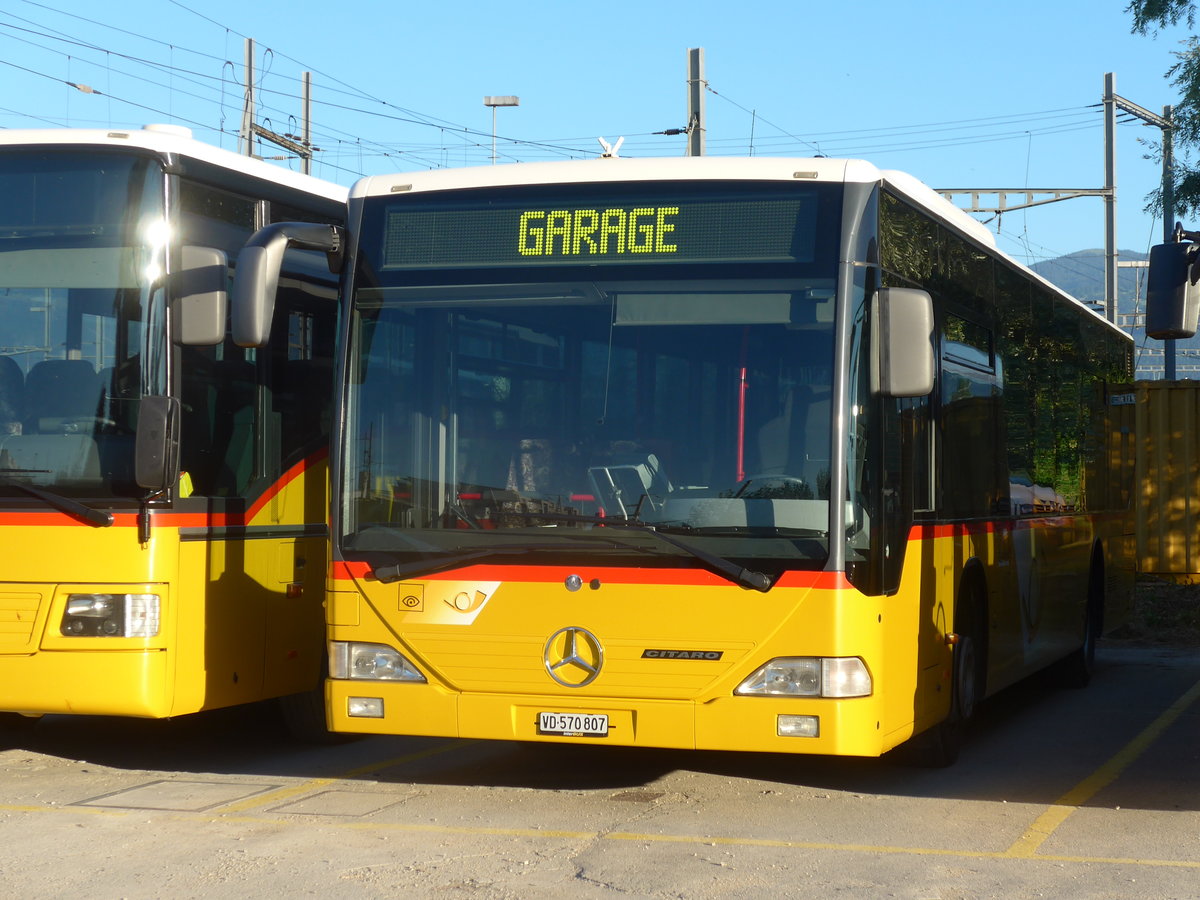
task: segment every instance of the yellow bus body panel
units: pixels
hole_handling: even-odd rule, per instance
[[[879,755],[893,733],[912,721],[912,685],[900,723],[885,721],[884,695],[843,699],[733,696],[738,685],[765,661],[782,656],[859,656],[877,681],[888,671],[914,671],[912,641],[886,642],[885,617],[899,614],[896,598],[865,598],[846,587],[776,587],[767,596],[706,578],[700,585],[608,583],[609,574],[600,574],[601,589],[570,594],[561,580],[484,582],[431,580],[393,585],[359,581],[366,594],[357,610],[351,592],[337,592],[331,615],[360,623],[332,628],[332,638],[397,645],[424,670],[441,676],[424,684],[329,680],[327,689],[332,730],[438,735],[516,740],[547,740],[639,746]],[[549,675],[543,653],[552,633],[566,626],[586,628],[604,645],[602,676],[581,689],[561,686]],[[604,713],[610,718],[607,738],[539,736],[538,712]],[[822,733],[816,738],[778,737],[779,714],[820,716]],[[385,711],[384,719],[351,718],[346,713],[349,697],[381,697]],[[719,659],[646,657],[647,650],[719,654]]]
[[[0,513],[0,544],[5,550],[0,586],[0,712],[92,714],[162,718],[298,693],[318,687],[323,675],[324,631],[323,598],[326,538],[287,534],[289,524],[323,519],[328,467],[323,459],[298,467],[243,518],[230,521],[220,517],[171,512],[154,513],[149,544],[139,544],[135,513],[117,513],[114,526],[97,529],[56,512]],[[161,599],[159,634],[154,639],[65,636],[60,629],[67,596],[71,593],[157,593]],[[264,537],[245,537],[252,528],[263,528]]]
[[[968,567],[983,575],[987,603],[988,694],[1070,653],[1081,643],[1092,551],[1104,545],[1113,599],[1119,607],[1132,584],[1132,557],[1123,525],[1079,516],[989,524],[917,526],[910,535],[899,590],[888,596],[864,596],[839,574],[791,573],[766,594],[735,586],[697,570],[602,570],[485,565],[398,584],[381,584],[364,568],[333,568],[327,611],[331,640],[387,644],[400,650],[430,679],[427,684],[332,679],[327,682],[328,720],[333,731],[660,747],[877,756],[945,719],[950,712],[955,603]],[[788,657],[861,657],[871,675],[873,693],[855,698],[739,696],[735,689],[771,658]],[[601,674],[583,687],[564,687],[551,678],[545,656],[553,634],[569,626],[588,630],[604,648]],[[539,712],[607,714],[610,729],[606,737],[544,735],[537,732]],[[817,716],[820,732],[814,737],[779,736],[780,716]],[[357,697],[382,699],[383,718],[350,717],[347,704]],[[719,654],[719,659],[646,657],[661,650]],[[584,586],[570,592],[565,581],[578,574]]]
[[[178,598],[170,590],[176,579],[175,533],[168,529],[156,534],[149,545],[139,546],[131,516],[121,516],[112,528],[96,528],[79,524],[44,524],[52,521],[71,522],[65,515],[37,514],[5,517],[0,533],[6,556],[0,592],[0,710],[27,712],[154,716],[172,715],[173,657],[168,651],[173,641]],[[161,597],[159,634],[152,639],[63,636],[60,627],[68,596],[79,593],[154,593]]]

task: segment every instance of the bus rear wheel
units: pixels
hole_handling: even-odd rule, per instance
[[[1087,602],[1085,608],[1081,644],[1074,652],[1059,663],[1055,674],[1062,685],[1069,688],[1084,688],[1089,684],[1094,670],[1097,643],[1103,630],[1103,614],[1105,599],[1104,571],[1102,563],[1098,556],[1093,562],[1089,578]]]

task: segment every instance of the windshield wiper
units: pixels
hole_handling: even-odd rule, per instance
[[[466,562],[481,558],[540,550],[564,550],[563,544],[551,544],[543,540],[538,542],[531,542],[498,544],[490,546],[432,558],[427,558],[408,563],[375,567],[372,573],[381,583],[393,583],[408,578],[456,567]],[[572,549],[581,544],[585,544],[610,548],[614,546],[623,546],[619,542],[589,539],[585,541],[577,541],[572,545]]]
[[[0,475],[0,482],[41,500],[52,507],[67,514],[80,518],[97,527],[108,527],[114,524],[114,516],[110,512],[93,509],[76,500],[27,484],[4,475]],[[34,470],[6,469],[7,472],[29,473]]]
[[[533,513],[528,514],[516,513],[515,515],[608,527],[620,528],[652,534],[663,542],[683,551],[704,563],[713,570],[733,582],[765,593],[769,591],[772,585],[770,577],[764,573],[744,567],[676,538],[652,524],[625,519],[595,517],[571,514]]]
[[[779,526],[695,526],[676,521],[654,522],[655,526],[660,530],[669,529],[692,535],[708,537],[753,537],[808,538],[827,538],[827,532],[819,529]]]

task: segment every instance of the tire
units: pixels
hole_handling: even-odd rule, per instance
[[[313,688],[312,690],[279,698],[276,702],[289,736],[303,744],[328,744],[337,743],[334,736],[325,725],[325,688]]]
[[[946,768],[957,761],[968,730],[975,717],[986,688],[986,631],[985,594],[980,576],[967,575],[964,579],[956,609],[955,633],[958,639],[953,648],[951,679],[952,686],[951,709],[946,719],[902,745],[900,758],[905,764],[927,768]]]
[[[1056,665],[1055,674],[1059,683],[1066,688],[1081,689],[1088,685],[1094,672],[1096,647],[1103,628],[1103,613],[1105,598],[1104,571],[1102,563],[1098,555],[1093,560],[1089,576],[1088,593],[1084,615],[1082,643],[1074,652]]]
[[[40,717],[27,716],[17,713],[0,713],[0,750],[21,746],[26,742],[39,721]]]

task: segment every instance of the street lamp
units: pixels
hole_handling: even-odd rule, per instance
[[[494,166],[497,160],[496,143],[496,107],[514,107],[519,106],[519,97],[510,95],[504,96],[484,96],[483,101],[485,106],[491,107],[492,111],[492,151],[491,161]]]

